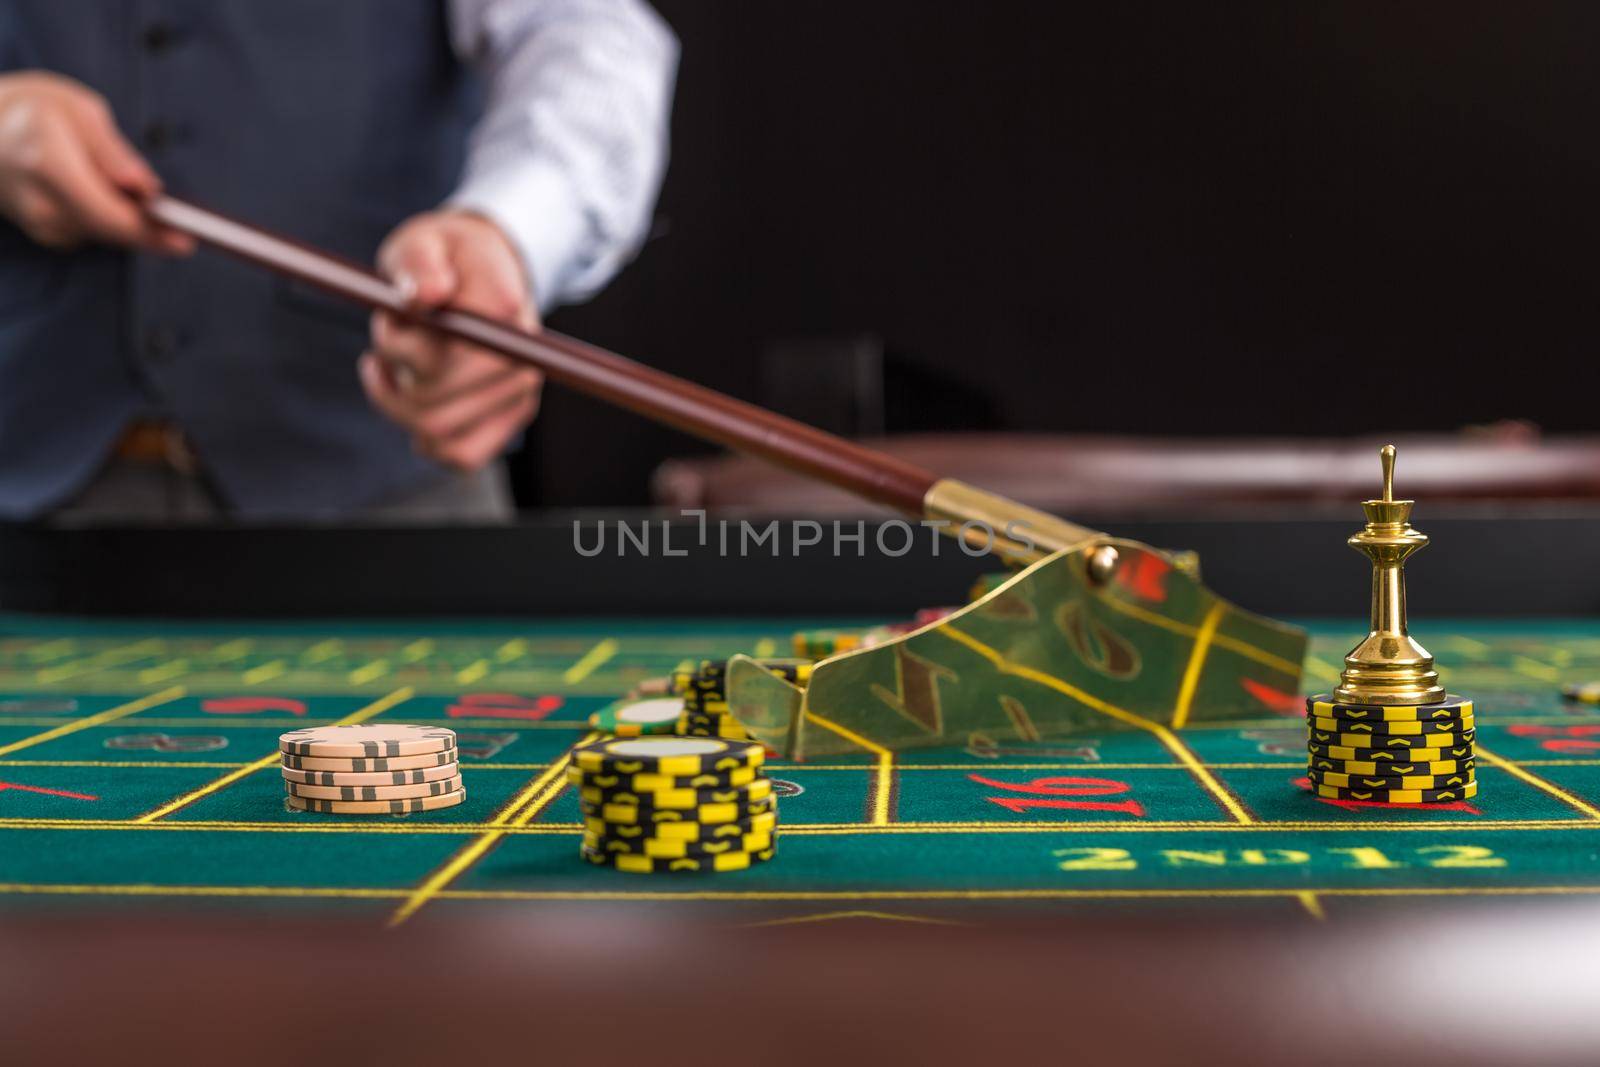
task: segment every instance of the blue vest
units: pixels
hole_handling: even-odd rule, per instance
[[[32,517],[62,501],[92,477],[128,420],[141,416],[169,418],[183,427],[232,509],[245,518],[333,516],[440,475],[438,468],[414,455],[404,434],[372,409],[360,389],[354,362],[366,345],[366,315],[306,288],[206,251],[181,262],[99,248],[62,253],[40,248],[0,219],[0,517]],[[79,0],[7,0],[0,8],[0,68],[46,68],[78,79],[108,97],[121,128],[148,157],[172,193],[365,262],[398,221],[447,197],[460,171],[468,129],[480,106],[479,87],[452,54],[441,0]]]

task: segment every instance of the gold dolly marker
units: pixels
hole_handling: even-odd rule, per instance
[[[1475,797],[1472,702],[1444,692],[1431,655],[1407,633],[1404,562],[1430,540],[1408,523],[1414,501],[1394,499],[1393,483],[1396,449],[1388,444],[1380,450],[1383,478],[1382,498],[1363,502],[1366,526],[1346,542],[1372,561],[1370,632],[1345,658],[1340,684],[1332,693],[1310,697],[1306,701],[1311,752],[1309,777],[1313,794],[1322,798],[1402,804],[1450,803]],[[1459,765],[1448,775],[1367,774],[1317,752],[1317,745],[1339,747],[1346,734],[1362,736],[1392,756],[1398,742],[1421,763],[1447,759],[1437,753],[1448,751]],[[1441,739],[1448,739],[1446,747],[1435,747]]]
[[[1340,704],[1387,705],[1420,705],[1436,703],[1446,699],[1431,654],[1407,633],[1404,561],[1429,543],[1429,538],[1408,523],[1415,501],[1394,499],[1393,486],[1396,449],[1386,444],[1380,451],[1383,475],[1383,497],[1363,502],[1366,528],[1348,539],[1348,544],[1368,557],[1373,566],[1369,635],[1346,656],[1340,684],[1333,692],[1333,699]]]

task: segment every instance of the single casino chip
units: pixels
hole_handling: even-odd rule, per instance
[[[645,700],[618,701],[590,715],[589,724],[593,728],[618,737],[634,737],[643,735],[674,734],[685,703],[681,698],[668,696]]]
[[[635,684],[628,695],[629,699],[649,699],[673,695],[672,681],[670,676],[650,678],[642,680]]]
[[[685,697],[691,700],[723,699],[724,694],[723,688],[726,670],[725,661],[703,660],[690,676]]]
[[[695,683],[702,685],[713,685],[723,679],[726,673],[726,660],[720,660],[702,659],[695,669],[694,673]]]
[[[771,833],[759,833],[721,839],[694,841],[647,838],[629,840],[584,833],[582,844],[583,849],[588,852],[646,856],[656,858],[707,857],[730,853],[763,851],[774,846],[774,838]]]
[[[1358,776],[1404,777],[1448,775],[1469,772],[1475,769],[1475,760],[1471,758],[1422,762],[1408,761],[1337,760],[1324,758],[1313,755],[1308,760],[1308,769],[1317,771]]]
[[[742,728],[742,725],[737,718],[725,712],[713,713],[697,712],[685,706],[678,723],[679,730],[687,728],[716,729],[733,726]]]
[[[283,768],[309,771],[346,772],[375,772],[432,768],[457,763],[457,751],[453,748],[444,751],[408,756],[366,758],[304,757],[285,753],[281,755]]]
[[[1313,783],[1314,794],[1322,798],[1399,804],[1442,803],[1465,800],[1476,796],[1479,787],[1475,780],[1458,787],[1427,789],[1373,789],[1340,787]]]
[[[1439,748],[1415,746],[1370,748],[1362,748],[1311,744],[1307,746],[1310,756],[1315,759],[1384,763],[1430,763],[1471,760],[1475,757],[1475,747],[1469,743]]]
[[[863,647],[863,632],[856,630],[810,630],[797,632],[792,636],[792,648],[795,656],[815,659],[821,659]]]
[[[1453,734],[1475,729],[1475,720],[1471,715],[1461,719],[1450,721],[1355,721],[1332,718],[1312,717],[1308,721],[1312,729],[1329,732],[1367,734],[1378,736],[1417,736],[1439,734]]]
[[[757,778],[759,771],[753,767],[738,768],[722,772],[685,776],[671,776],[646,773],[623,775],[588,772],[569,766],[566,773],[569,783],[576,787],[587,787],[607,792],[640,792],[653,793],[682,790],[728,789],[749,784]]]
[[[626,840],[648,839],[682,841],[706,841],[757,833],[771,833],[777,825],[777,813],[773,809],[763,813],[735,821],[720,823],[670,822],[647,824],[612,823],[596,817],[586,817],[583,824],[586,831],[592,834]]]
[[[1568,684],[1562,687],[1562,695],[1565,700],[1595,704],[1600,704],[1600,681],[1590,681],[1592,682]]]
[[[290,731],[280,736],[279,745],[282,752],[305,757],[369,758],[419,755],[456,749],[455,731],[444,727],[403,724],[353,724],[349,725],[316,727]]]
[[[404,799],[365,801],[324,800],[290,795],[285,797],[286,804],[293,809],[329,814],[405,814],[451,807],[461,803],[467,794],[463,788],[435,796]]]
[[[674,808],[683,809],[713,804],[759,801],[771,797],[773,790],[772,782],[769,778],[759,777],[744,785],[698,789],[679,789],[640,791],[621,788],[609,790],[586,785],[579,787],[580,801],[595,804],[627,804],[655,808]]]
[[[1474,715],[1473,701],[1451,694],[1447,695],[1443,701],[1430,704],[1402,706],[1389,705],[1383,706],[1340,703],[1326,694],[1305,700],[1309,716],[1357,721],[1378,722],[1457,721]]]
[[[1438,775],[1392,776],[1366,775],[1353,775],[1310,768],[1307,776],[1316,784],[1356,789],[1419,790],[1431,790],[1461,787],[1475,780],[1475,772],[1469,771]]]
[[[348,801],[365,801],[405,799],[440,795],[458,791],[462,788],[462,779],[458,776],[446,779],[399,785],[353,785],[337,786],[315,785],[286,781],[285,788],[288,794],[303,798]]]
[[[455,761],[435,766],[404,770],[360,772],[352,771],[318,771],[284,767],[282,771],[285,781],[324,786],[356,786],[403,785],[442,780],[459,775],[459,766]]]
[[[686,715],[677,725],[677,733],[681,736],[714,738],[737,741],[749,740],[750,735],[744,726],[736,719],[728,717],[713,721]]]
[[[621,774],[648,772],[676,776],[709,773],[761,765],[765,759],[765,749],[758,743],[705,738],[665,737],[644,737],[640,738],[603,740],[577,745],[572,752],[573,764],[582,770]]]
[[[679,736],[699,738],[712,738],[724,740],[737,741],[750,739],[750,733],[740,725],[734,723],[713,729],[684,725],[679,730]]]
[[[809,681],[814,665],[814,660],[808,657],[790,659],[762,658],[755,660],[761,667],[792,684],[803,685]]]
[[[1404,752],[1414,749],[1451,749],[1465,746],[1469,747],[1475,742],[1475,729],[1459,734],[1394,735],[1355,733],[1337,733],[1311,729],[1308,736],[1309,745],[1316,746],[1385,750],[1397,752]]]
[[[775,811],[775,797],[766,800],[709,804],[693,808],[653,808],[627,804],[598,804],[580,801],[580,810],[586,818],[596,818],[608,823],[621,825],[634,824],[658,828],[667,823],[698,824],[729,823],[749,819]],[[658,829],[653,832],[658,836],[664,836]]]
[[[711,873],[737,871],[772,859],[777,851],[774,847],[758,852],[730,852],[708,857],[657,858],[646,856],[593,852],[586,849],[579,851],[583,858],[592,864],[632,873]]]

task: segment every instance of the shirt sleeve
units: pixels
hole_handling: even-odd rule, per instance
[[[678,56],[676,36],[643,0],[450,0],[451,34],[458,55],[485,71],[488,91],[485,110],[472,135],[462,181],[447,204],[483,214],[505,230],[520,252],[541,311],[586,298],[601,288],[638,250],[647,235],[668,154],[668,124]]]

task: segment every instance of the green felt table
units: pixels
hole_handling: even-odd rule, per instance
[[[1417,627],[1453,689],[1478,702],[1480,795],[1464,803],[1404,807],[1313,799],[1304,788],[1304,726],[1299,709],[1279,703],[1250,718],[1185,727],[1178,751],[1152,734],[1114,729],[1036,743],[989,738],[882,759],[870,753],[771,766],[780,793],[780,852],[774,862],[741,873],[646,877],[593,868],[578,859],[578,811],[560,764],[594,708],[688,658],[785,652],[791,632],[817,620],[375,623],[370,625],[169,623],[0,617],[0,907],[324,907],[377,923],[549,901],[734,912],[755,921],[790,921],[854,912],[932,918],[981,909],[1258,908],[1328,917],[1442,897],[1600,894],[1600,712],[1561,700],[1560,683],[1600,677],[1600,625],[1569,621],[1427,622]],[[327,816],[286,810],[275,748],[280,731],[350,718],[448,724],[458,731],[468,799],[456,808],[401,817]],[[1342,653],[1359,635],[1355,621],[1315,624],[1306,685],[1326,689]]]

